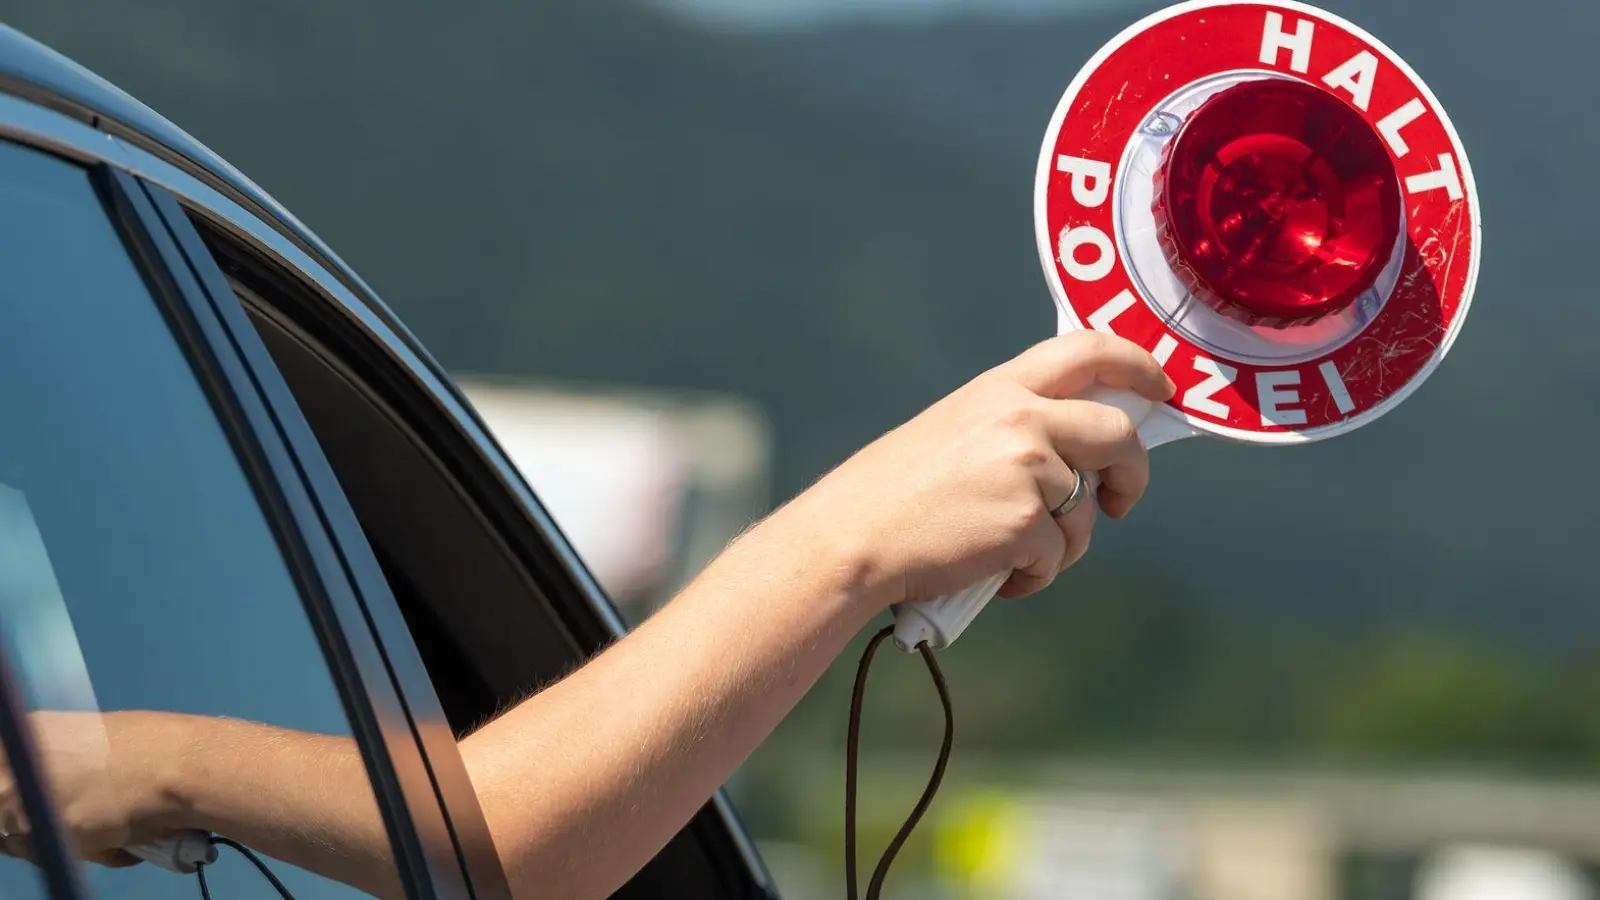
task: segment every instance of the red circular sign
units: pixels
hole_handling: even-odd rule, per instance
[[[1113,332],[1152,351],[1179,387],[1169,406],[1197,428],[1229,438],[1265,442],[1303,441],[1336,435],[1380,416],[1416,388],[1444,355],[1465,317],[1478,268],[1480,241],[1477,200],[1465,152],[1439,103],[1406,64],[1370,35],[1328,13],[1295,2],[1233,3],[1203,0],[1171,7],[1130,28],[1096,55],[1068,89],[1046,135],[1037,178],[1035,221],[1042,261],[1055,299],[1070,324]],[[1134,221],[1147,214],[1152,170],[1138,148],[1176,131],[1178,119],[1162,111],[1221,84],[1261,78],[1291,78],[1325,90],[1357,112],[1381,139],[1398,174],[1404,225],[1386,284],[1374,288],[1363,315],[1306,344],[1303,330],[1258,328],[1231,336],[1205,329],[1251,328],[1245,324],[1184,326],[1189,304],[1161,297],[1172,271],[1149,263],[1153,236]],[[1305,345],[1280,352],[1279,346],[1296,341]]]

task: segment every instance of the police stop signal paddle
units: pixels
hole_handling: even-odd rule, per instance
[[[1045,277],[1058,309],[1060,331],[1092,329],[1121,336],[1149,350],[1178,386],[1173,399],[1157,406],[1127,391],[1098,388],[1088,397],[1123,408],[1135,421],[1147,448],[1195,435],[1256,444],[1295,444],[1335,437],[1374,421],[1414,392],[1445,356],[1465,319],[1478,273],[1481,250],[1479,204],[1465,151],[1443,108],[1410,66],[1377,39],[1335,15],[1297,2],[1238,3],[1197,0],[1159,11],[1125,30],[1097,53],[1068,86],[1046,132],[1035,179],[1035,230]],[[904,648],[945,646],[959,635],[1010,575],[1002,573],[959,594],[895,608],[895,640]]]

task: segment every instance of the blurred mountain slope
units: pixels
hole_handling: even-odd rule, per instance
[[[159,0],[133,8],[114,0],[77,0],[3,10],[6,20],[98,70],[207,142],[287,204],[356,266],[450,366],[739,390],[774,409],[785,448],[780,477],[788,489],[1051,326],[1048,305],[1042,305],[1020,185],[1027,176],[983,167],[869,104],[848,105],[797,90],[765,64],[760,49],[695,32],[659,16],[608,0],[546,4],[378,2],[254,4]]]

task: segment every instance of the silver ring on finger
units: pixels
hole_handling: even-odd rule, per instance
[[[1076,480],[1070,496],[1058,506],[1050,511],[1051,516],[1058,519],[1070,513],[1079,506],[1087,494],[1086,485],[1087,480],[1083,471],[1074,469]]]

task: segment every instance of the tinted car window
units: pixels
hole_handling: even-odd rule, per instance
[[[314,631],[258,501],[189,364],[100,204],[88,173],[72,164],[12,145],[0,144],[0,367],[0,623],[37,722],[61,711],[84,711],[88,720],[110,724],[110,711],[142,710],[237,718],[321,734],[350,735],[348,724]],[[148,864],[126,869],[90,868],[97,895],[130,899],[199,896],[193,881]],[[276,896],[247,863],[227,851],[209,873],[212,895],[232,899]],[[361,896],[358,892],[278,862],[273,867],[298,897]],[[145,778],[157,764],[110,753],[104,778]],[[15,865],[0,872],[0,897],[34,877]]]

